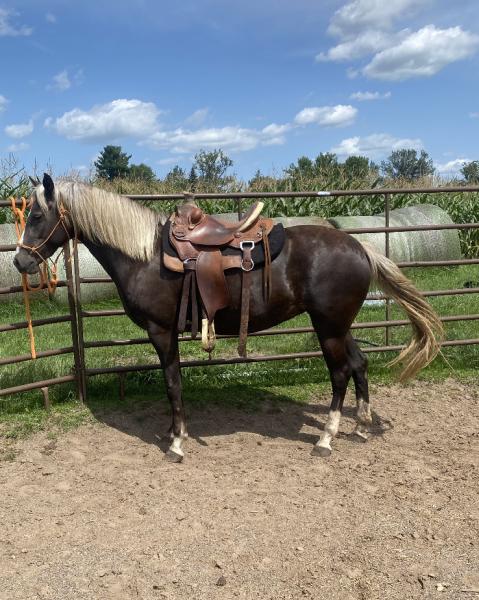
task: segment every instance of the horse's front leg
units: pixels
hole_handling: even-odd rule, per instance
[[[182,398],[182,393],[181,376],[179,364],[179,355],[177,334],[175,330],[166,331],[155,325],[148,326],[148,335],[158,354],[163,371],[167,394],[172,410],[172,425],[171,430],[172,438],[172,442],[165,456],[169,460],[173,462],[182,462],[184,455],[182,448],[183,441],[188,437],[186,425],[186,421]]]

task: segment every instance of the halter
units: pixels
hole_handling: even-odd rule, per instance
[[[40,254],[39,250],[48,242],[60,225],[63,227],[68,239],[72,239],[65,224],[65,218],[68,212],[64,207],[62,203],[58,207],[59,216],[58,220],[42,243],[36,246],[29,246],[20,241],[18,246],[39,257],[44,267],[43,272],[40,268],[40,284],[36,287],[32,287],[28,283],[29,291],[35,291],[41,289],[46,283],[49,293],[54,293],[58,281],[57,268],[57,263],[64,251],[62,248],[55,260],[46,259]],[[20,229],[25,230],[25,223],[24,212],[26,208],[24,200],[21,210],[15,206],[15,202],[12,198],[12,209],[20,222]],[[48,275],[49,266],[47,260],[51,263],[50,272],[51,270],[51,279]],[[20,231],[17,225],[17,233]]]

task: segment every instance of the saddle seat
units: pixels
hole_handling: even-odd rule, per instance
[[[205,246],[223,246],[230,243],[235,239],[241,239],[245,237],[244,233],[250,231],[257,223],[263,207],[263,203],[257,202],[250,207],[250,208],[244,216],[239,222],[230,222],[216,218],[203,212],[198,206],[191,204],[183,204],[176,209],[176,215],[173,221],[173,234],[175,238],[184,241],[188,241],[193,244]]]
[[[246,342],[249,314],[250,282],[250,272],[255,266],[251,254],[257,244],[263,244],[265,258],[263,276],[265,298],[269,296],[271,284],[271,259],[268,238],[274,224],[272,220],[260,216],[263,206],[262,202],[256,202],[239,222],[230,222],[216,218],[203,212],[197,205],[190,201],[177,207],[170,219],[169,240],[178,257],[173,257],[163,254],[164,265],[171,270],[185,273],[178,317],[178,332],[185,332],[188,311],[190,315],[192,336],[195,340],[198,323],[198,308],[203,313],[202,334],[203,348],[211,353],[215,342],[213,321],[217,311],[230,305],[231,299],[224,272],[229,269],[236,268],[242,270],[241,316],[239,352],[241,356],[246,356]],[[228,247],[238,250],[233,255],[221,254]],[[197,295],[200,301],[199,307]]]

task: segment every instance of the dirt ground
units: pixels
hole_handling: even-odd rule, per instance
[[[167,430],[168,418],[163,408],[109,415],[100,423],[84,425],[53,440],[44,432],[14,444],[15,459],[0,462],[0,596],[2,600],[56,599],[60,600],[107,599],[286,599],[307,598],[335,600],[401,599],[422,598],[479,599],[479,444],[479,388],[449,380],[444,383],[373,388],[374,430],[367,444],[357,443],[348,435],[354,428],[350,398],[330,459],[310,456],[310,451],[325,420],[328,398],[324,395],[308,405],[269,405],[253,413],[214,406],[205,411],[190,410],[188,452],[182,465],[170,464],[163,459],[164,442],[159,443],[154,434]]]

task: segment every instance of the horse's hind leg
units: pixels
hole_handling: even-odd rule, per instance
[[[346,336],[342,335],[336,337],[328,336],[314,324],[322,348],[325,360],[329,370],[333,394],[327,421],[320,439],[314,447],[312,453],[325,457],[331,455],[331,441],[338,433],[341,414],[348,383],[352,372],[346,346]]]
[[[352,372],[352,376],[355,384],[357,411],[356,415],[357,419],[357,424],[353,433],[362,439],[366,440],[368,429],[372,422],[369,395],[367,371],[368,361],[365,353],[361,351],[357,343],[349,333],[346,340],[347,346],[347,351]]]
[[[186,421],[182,398],[182,392],[181,377],[179,365],[178,341],[176,331],[163,331],[154,325],[148,328],[148,335],[157,352],[162,366],[167,393],[168,398],[171,404],[172,412],[172,425],[171,429],[172,437],[172,442],[166,454],[167,459],[173,462],[181,462],[184,455],[182,448],[183,441],[188,437],[186,425]]]

